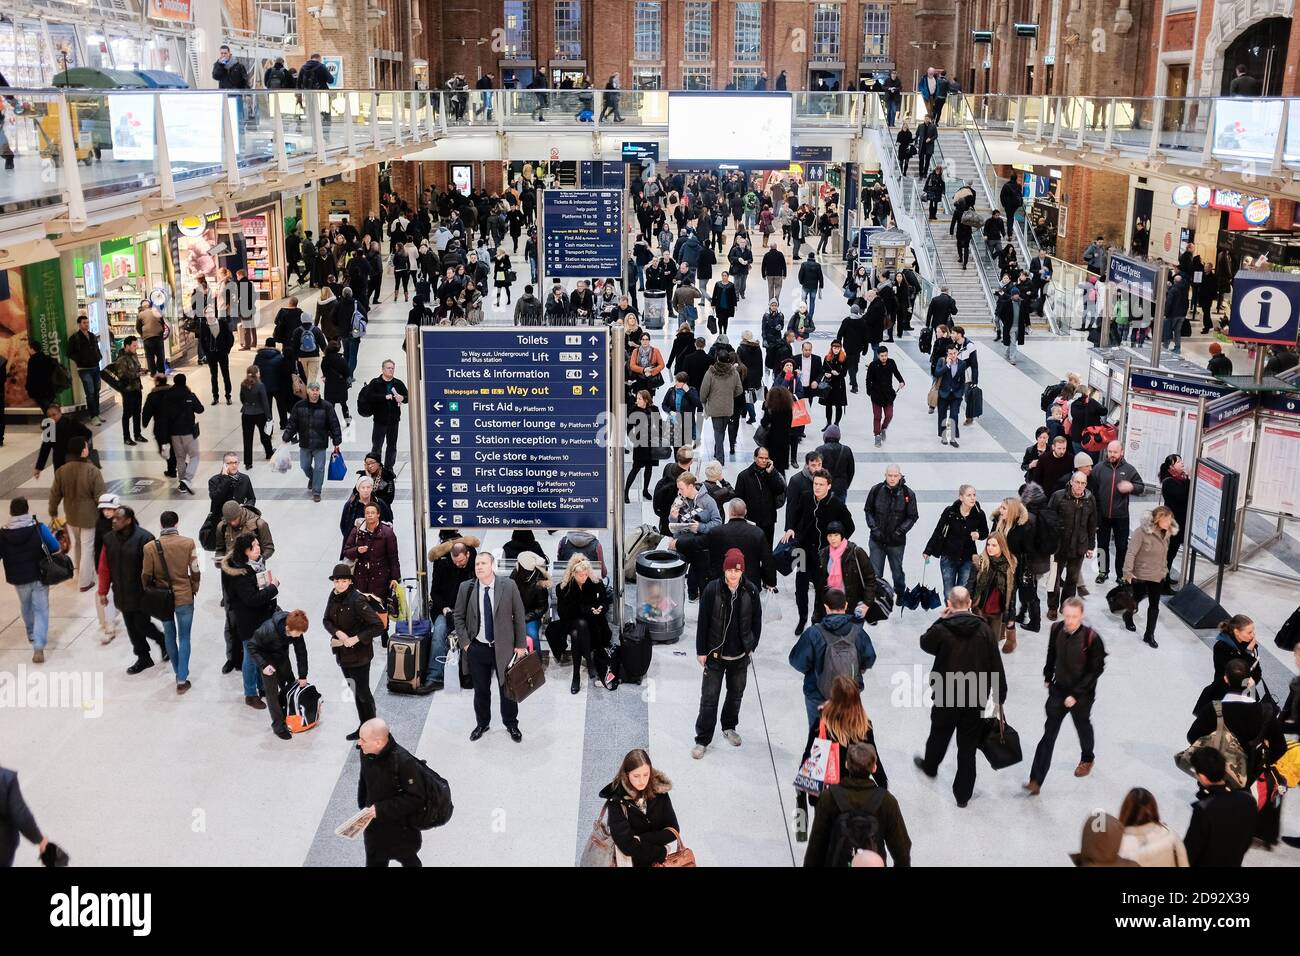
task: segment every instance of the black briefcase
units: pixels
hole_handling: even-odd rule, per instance
[[[979,748],[994,769],[999,770],[1015,765],[1024,759],[1018,733],[1007,723],[1000,707],[998,717],[983,718],[984,732]]]
[[[539,653],[533,652],[513,661],[507,669],[504,684],[504,692],[509,699],[517,703],[522,702],[545,683],[545,670]]]

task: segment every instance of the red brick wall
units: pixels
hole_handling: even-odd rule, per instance
[[[1063,204],[1069,210],[1064,234],[1058,236],[1057,256],[1067,261],[1081,262],[1083,249],[1099,234],[1103,235],[1108,243],[1123,244],[1129,187],[1129,176],[1100,171],[1081,166],[1070,166],[1063,169]]]

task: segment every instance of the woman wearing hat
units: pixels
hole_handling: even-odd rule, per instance
[[[328,599],[323,621],[336,661],[353,692],[358,716],[358,727],[376,715],[375,702],[370,687],[370,667],[373,656],[373,640],[383,633],[383,625],[376,611],[358,589],[354,586],[353,571],[347,564],[336,564],[330,578],[334,588]],[[348,740],[358,740],[359,730],[346,735]]]
[[[526,549],[518,554],[515,568],[510,577],[516,584],[525,608],[527,634],[535,651],[539,648],[541,633],[549,614],[550,597],[549,590],[551,586],[546,559],[534,551]]]
[[[95,526],[93,544],[94,566],[98,568],[105,537],[112,529],[112,520],[121,503],[120,497],[113,494],[104,494],[97,500],[98,515]],[[119,612],[112,600],[111,589],[106,603],[95,602],[99,626],[102,632],[101,643],[107,644],[114,640],[124,626]]]
[[[570,558],[557,592],[558,620],[552,650],[559,657],[564,651],[566,640],[572,649],[573,675],[570,693],[576,694],[580,691],[582,658],[587,657],[589,676],[594,680],[602,680],[607,663],[606,649],[609,643],[608,611],[611,601],[610,591],[595,573],[591,564],[585,556],[577,554]]]

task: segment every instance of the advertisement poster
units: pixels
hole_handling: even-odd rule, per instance
[[[1271,164],[1277,144],[1277,140],[1282,123],[1283,99],[1261,100],[1236,97],[1216,99],[1214,114],[1215,125],[1212,152],[1215,157],[1250,159]]]
[[[164,94],[159,94],[166,129],[168,153],[172,162],[219,165],[223,162],[221,104],[226,98],[221,94]],[[154,96],[150,94],[119,94],[108,98],[114,160],[153,160],[155,152],[155,129]],[[238,104],[233,97],[227,101],[238,151]]]
[[[149,16],[153,18],[188,22],[191,18],[191,6],[192,0],[149,0]]]
[[[329,72],[331,77],[329,85],[330,89],[338,89],[342,87],[344,76],[344,61],[342,56],[336,55],[324,55],[320,58],[323,64]]]
[[[1226,476],[1206,462],[1197,462],[1195,478],[1195,497],[1187,535],[1189,543],[1203,557],[1218,563],[1221,549],[1221,532],[1227,532],[1222,522]]]
[[[36,341],[57,362],[66,366],[64,344],[67,333],[59,261],[55,259],[13,270],[0,271],[0,354],[6,358],[5,401],[7,407],[35,408],[35,404],[26,391],[29,342]],[[69,388],[55,397],[59,401],[68,405],[72,400],[72,392]]]

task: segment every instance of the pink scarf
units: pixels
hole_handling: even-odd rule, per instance
[[[848,543],[846,540],[842,540],[838,548],[828,546],[829,557],[828,564],[827,587],[844,590],[844,583],[842,559]]]

